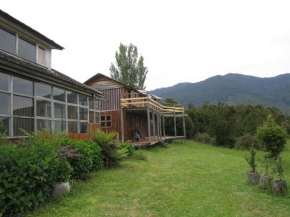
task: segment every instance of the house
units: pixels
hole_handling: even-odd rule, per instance
[[[102,74],[98,73],[84,83],[102,93],[107,101],[101,101],[101,128],[106,131],[115,131],[119,133],[120,138],[123,142],[128,141],[137,146],[146,145],[152,145],[161,142],[177,139],[186,139],[185,128],[185,119],[184,108],[179,105],[166,106],[160,103],[162,99],[143,90],[138,90],[106,76]],[[166,118],[174,118],[174,129],[175,135],[171,136],[166,135],[164,122]],[[183,135],[176,135],[176,118],[183,118]]]
[[[72,138],[80,139],[89,138],[93,131],[100,127],[100,102],[103,98],[102,93],[65,75],[51,68],[52,49],[63,50],[64,48],[55,42],[18,20],[3,11],[0,10],[0,120],[6,128],[10,138],[16,138],[25,136],[22,129],[28,132],[35,132],[44,128],[54,131],[70,133]]]

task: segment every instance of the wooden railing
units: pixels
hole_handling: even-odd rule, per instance
[[[124,108],[146,108],[148,107],[156,111],[167,114],[173,114],[171,113],[180,114],[184,114],[184,109],[182,106],[178,105],[167,106],[157,102],[152,99],[148,97],[140,97],[136,98],[125,98],[121,99],[121,106]]]

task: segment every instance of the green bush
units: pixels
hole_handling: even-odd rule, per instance
[[[67,160],[63,158],[60,158],[58,162],[58,166],[56,172],[57,177],[56,180],[58,182],[66,182],[70,180],[71,174],[73,169],[72,168]]]
[[[286,142],[286,133],[284,129],[276,123],[272,116],[270,115],[269,115],[266,122],[261,126],[257,129],[256,138],[264,150],[269,153],[268,157],[276,159],[283,150],[285,146]]]
[[[125,142],[127,143],[121,143],[121,146],[119,146],[123,149],[126,149],[127,150],[126,154],[127,152],[128,156],[132,157],[134,153],[134,148],[131,143]]]
[[[65,165],[60,163],[55,150],[50,147],[50,144],[44,142],[44,144],[33,146],[23,146],[19,145],[9,146],[1,146],[0,151],[0,216],[18,215],[18,216],[29,210],[31,210],[50,199],[50,193],[54,183],[63,177],[58,174],[60,164]]]
[[[103,163],[103,157],[101,148],[98,145],[98,144],[92,141],[87,141],[88,145],[89,143],[91,147],[93,152],[92,155],[93,153],[93,165],[92,170],[95,171],[99,170],[99,169],[103,168],[104,164]]]
[[[207,144],[211,142],[211,137],[206,133],[197,133],[195,137],[195,141],[199,142],[200,143],[205,143]]]
[[[127,149],[125,148],[121,148],[121,145],[119,141],[113,139],[116,137],[116,132],[111,132],[107,133],[101,130],[99,130],[94,134],[93,141],[95,142],[99,145],[102,151],[103,158],[104,164],[106,167],[110,167],[118,165],[123,157],[127,156]]]
[[[64,147],[71,147],[67,149],[69,150],[77,150],[77,158],[76,156],[72,157],[66,157],[67,161],[69,162],[73,170],[72,171],[72,178],[75,179],[85,179],[88,177],[88,173],[94,170],[94,166],[98,169],[102,167],[102,166],[99,161],[102,159],[100,153],[100,149],[98,149],[97,145],[93,143],[90,141],[81,140],[77,141],[70,139],[66,138],[68,139],[63,140],[61,145]]]
[[[259,147],[257,142],[254,136],[250,135],[251,134],[247,134],[238,138],[236,144],[235,143],[235,148],[240,149],[246,150],[250,150],[251,147],[255,147],[253,148],[257,149],[261,148]]]

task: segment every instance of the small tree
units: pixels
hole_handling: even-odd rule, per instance
[[[145,85],[146,76],[148,72],[148,68],[144,66],[144,60],[143,56],[138,57],[138,52],[137,47],[131,44],[128,46],[121,44],[120,43],[119,52],[120,53],[116,52],[115,57],[116,61],[116,65],[115,66],[112,62],[110,69],[110,73],[112,78],[125,84],[133,88],[138,89],[144,90],[145,88],[144,83]]]
[[[256,172],[256,169],[254,169],[258,166],[255,164],[255,158],[256,152],[254,148],[252,147],[251,146],[250,153],[250,157],[245,157],[246,160],[249,164],[251,168],[251,172]]]
[[[270,115],[267,118],[266,122],[262,126],[257,129],[256,137],[259,142],[264,150],[269,153],[269,157],[272,158],[277,159],[278,155],[282,152],[285,146],[286,142],[286,134],[284,129],[275,122],[274,118]]]

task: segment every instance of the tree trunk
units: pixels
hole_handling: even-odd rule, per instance
[[[287,190],[287,185],[286,180],[276,180],[272,181],[272,190],[274,194],[279,194],[283,195],[286,194]]]
[[[248,172],[246,173],[247,177],[247,183],[253,185],[255,185],[259,183],[260,178],[260,174],[256,172]]]

